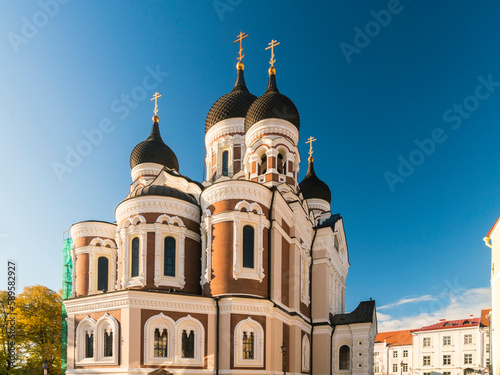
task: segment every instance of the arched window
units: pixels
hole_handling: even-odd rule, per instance
[[[339,370],[350,370],[350,350],[349,346],[345,345],[344,345],[340,347],[339,352]]]
[[[243,268],[254,268],[254,229],[252,226],[246,225],[243,229]]]
[[[228,151],[223,151],[222,156],[222,175],[224,176],[228,176],[228,172],[229,162],[228,157],[229,159],[229,155]]]
[[[108,289],[108,271],[109,267],[108,266],[109,262],[107,257],[99,257],[98,260],[98,290],[101,291],[106,292]]]
[[[85,333],[85,358],[93,358],[93,344],[94,338],[93,331],[89,330],[88,329]]]
[[[244,331],[243,334],[242,340],[243,354],[243,359],[248,359],[252,360],[254,359],[255,343],[255,336],[254,332],[248,332]]]
[[[310,361],[310,341],[308,336],[304,334],[303,336],[302,343],[302,370],[303,372],[307,372],[309,371]]]
[[[260,170],[260,175],[265,174],[267,170],[267,158],[266,154],[264,154],[261,159]]]
[[[162,329],[161,334],[159,328],[156,328],[154,332],[154,357],[164,358],[168,357],[168,332],[166,328]]]
[[[176,273],[176,242],[174,238],[170,237],[166,237],[164,240],[164,276],[168,276],[175,277]]]
[[[139,276],[139,239],[140,238],[136,237],[132,240],[131,265],[131,277],[135,277]]]
[[[182,358],[194,358],[195,333],[193,330],[188,331],[183,329],[182,334],[182,350],[181,352]]]
[[[280,153],[279,152],[277,159],[277,167],[278,173],[282,174],[286,173],[284,171],[284,164],[283,155]]]
[[[104,357],[112,357],[113,355],[113,332],[110,326],[109,329],[107,329],[103,332],[104,336]]]

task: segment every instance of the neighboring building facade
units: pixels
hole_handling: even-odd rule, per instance
[[[403,331],[380,332],[377,334],[374,347],[374,371],[375,375],[388,374],[409,374],[412,366],[412,336],[409,330],[401,330]]]
[[[298,175],[301,158],[298,150],[300,118],[294,103],[278,91],[274,66],[270,68],[268,89],[258,98],[249,92],[244,82],[243,64],[239,61],[235,87],[212,106],[205,123],[206,179],[202,185],[179,173],[179,163],[175,154],[162,140],[156,108],[151,135],[133,149],[130,159],[132,182],[129,195],[115,209],[116,222],[84,221],[71,226],[74,290],[72,298],[64,301],[68,316],[67,374],[160,374],[180,372],[187,374],[223,373],[228,374],[266,374],[286,372],[296,374],[373,374],[373,344],[376,333],[375,301],[364,301],[351,313],[345,314],[345,282],[350,264],[342,217],[330,212],[331,194],[327,185],[316,176],[310,155],[306,177],[299,184]]]
[[[492,310],[490,315],[491,325],[491,339],[492,363],[493,373],[496,375],[500,375],[500,224],[500,216],[484,239],[487,246],[491,248],[491,288]]]
[[[458,375],[489,374],[489,367],[491,359],[489,336],[490,332],[489,322],[487,316],[491,309],[481,310],[481,317],[458,320],[441,320],[436,324],[408,331],[381,332],[377,334],[374,351],[375,374],[397,375],[401,374],[432,375]]]

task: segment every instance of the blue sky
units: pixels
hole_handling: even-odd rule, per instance
[[[360,300],[376,299],[383,329],[406,327],[418,319],[451,318],[479,314],[480,307],[488,307],[490,253],[481,241],[500,213],[498,155],[500,88],[499,2],[410,0],[329,2],[223,0],[185,1],[110,1],[90,2],[54,0],[22,2],[5,0],[0,15],[0,127],[0,156],[4,166],[0,202],[0,264],[12,258],[18,262],[18,288],[39,283],[59,290],[61,279],[61,245],[63,233],[75,222],[90,219],[113,221],[114,208],[127,194],[130,182],[129,155],[134,146],[149,135],[152,111],[151,97],[155,90],[163,95],[159,102],[162,137],[179,158],[181,173],[202,180],[204,121],[212,103],[234,86],[237,46],[232,43],[241,30],[250,35],[244,43],[246,81],[251,92],[260,96],[266,88],[269,52],[264,49],[272,38],[282,43],[276,49],[277,80],[280,91],[293,99],[301,114],[301,155],[306,160],[308,136],[315,136],[315,170],[332,189],[332,211],[343,214],[352,264],[347,281],[347,311],[355,308]],[[89,150],[80,145],[102,125],[106,131]],[[53,165],[67,165],[63,172],[55,173]],[[78,150],[84,155],[79,158],[65,159]],[[0,289],[6,289],[6,280],[1,279]],[[308,168],[303,162],[301,177]]]

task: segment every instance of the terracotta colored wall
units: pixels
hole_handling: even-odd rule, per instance
[[[292,349],[290,345],[290,326],[284,323],[283,324],[283,342],[286,347],[285,364],[286,372],[289,373],[290,371],[290,353],[292,353]]]
[[[282,240],[282,261],[281,296],[281,302],[288,307],[289,305],[289,289],[290,268],[289,270],[290,264],[290,245],[284,237]]]
[[[75,279],[76,285],[76,297],[88,295],[89,285],[89,256],[88,252],[83,254],[78,254],[76,257],[76,281]]]

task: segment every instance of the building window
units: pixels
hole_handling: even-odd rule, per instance
[[[443,339],[443,346],[447,346],[451,345],[451,336],[444,336]]]
[[[423,356],[423,365],[426,366],[430,366],[431,364],[431,357],[429,356]]]
[[[380,372],[380,365],[379,363],[375,363],[374,370],[375,374],[376,373]]]
[[[402,363],[402,371],[404,372],[408,372],[408,363]]]
[[[94,337],[93,333],[91,330],[87,330],[85,333],[85,358],[93,358],[93,353]]]
[[[403,357],[406,358],[408,357],[408,352],[409,354],[408,350],[403,350]]]
[[[377,357],[379,356],[379,352],[374,352],[374,356]]]
[[[247,225],[243,229],[243,268],[254,268],[254,227]]]
[[[472,344],[472,334],[465,334],[464,337],[464,344]]]
[[[222,176],[228,176],[229,162],[229,153],[227,150],[222,152]]]
[[[489,368],[490,364],[490,359],[488,358],[486,358],[486,366],[488,366]]]
[[[472,364],[472,354],[464,354],[464,364]]]
[[[445,371],[447,372],[443,372],[443,375],[451,375],[451,372]]]
[[[172,237],[166,237],[164,240],[164,276],[168,276],[175,277],[176,275],[176,240]]]
[[[164,358],[168,357],[168,330],[165,328],[162,329],[161,334],[159,328],[156,328],[154,332],[154,357],[159,358]]]
[[[451,355],[443,355],[443,365],[451,365]]]
[[[98,290],[101,291],[106,292],[108,289],[108,268],[109,262],[107,257],[99,257],[98,260]]]
[[[430,347],[431,345],[431,339],[430,337],[426,337],[424,338],[423,339],[423,347]]]
[[[135,237],[132,241],[131,271],[131,277],[135,277],[139,276],[139,238]]]
[[[279,152],[277,159],[277,167],[278,173],[283,174],[285,174],[284,169],[284,164],[283,155],[280,153]]]
[[[398,364],[393,364],[393,372],[397,372],[398,370]]]
[[[195,336],[195,332],[192,330],[188,331],[183,329],[182,334],[182,350],[181,352],[182,358],[194,358],[194,350]]]
[[[397,351],[393,351],[393,358],[398,358],[398,352]]]
[[[108,329],[103,332],[104,336],[104,357],[112,357],[113,355],[113,332],[110,327],[109,329]]]
[[[267,158],[266,154],[264,154],[261,159],[260,170],[260,175],[265,174],[267,171]]]
[[[486,353],[490,353],[490,344],[486,344]]]
[[[253,332],[245,332],[247,331],[243,332],[242,342],[243,352],[243,359],[248,359],[253,360],[254,358],[254,341],[255,337]]]
[[[350,370],[350,350],[349,346],[345,345],[344,345],[340,347],[339,352],[339,370]]]

